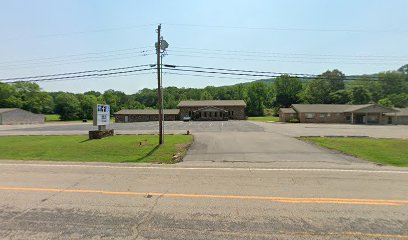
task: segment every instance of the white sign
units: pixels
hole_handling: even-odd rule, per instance
[[[103,126],[109,125],[110,121],[110,107],[109,105],[97,104],[95,108],[94,109],[94,114],[93,122],[94,126]]]

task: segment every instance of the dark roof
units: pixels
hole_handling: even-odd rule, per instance
[[[296,111],[292,108],[280,108],[279,110],[283,113],[296,113]]]
[[[323,113],[336,113],[353,112],[357,112],[366,108],[379,108],[383,110],[382,112],[394,112],[395,110],[387,108],[374,104],[351,105],[347,104],[294,104],[293,103],[292,108],[298,112]]]
[[[44,114],[39,114],[28,111],[23,109],[17,108],[0,108],[0,114],[3,113],[14,111],[25,112],[27,114],[38,115],[42,115]]]
[[[391,116],[408,116],[408,108],[396,108],[394,109],[398,112],[392,113],[387,113],[384,115]]]
[[[156,109],[123,109],[113,114],[124,115],[151,115],[158,114],[158,110]],[[180,109],[165,109],[163,110],[164,114],[168,114],[170,115],[174,114],[175,115],[179,114]]]
[[[210,109],[215,109],[222,112],[229,112],[225,110],[220,108],[211,106],[206,106],[208,107],[204,107],[194,111],[193,112],[205,111],[204,110],[208,109],[212,108]]]
[[[216,106],[246,106],[246,103],[242,100],[203,100],[201,101],[181,101],[178,105],[178,107],[197,107]]]

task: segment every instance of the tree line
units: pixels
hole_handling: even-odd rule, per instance
[[[168,109],[177,108],[177,104],[183,100],[234,100],[243,99],[247,104],[247,116],[263,116],[266,109],[274,109],[275,114],[280,107],[288,107],[292,104],[299,103],[322,104],[357,104],[376,103],[389,107],[408,107],[408,64],[396,71],[391,71],[351,78],[346,76],[339,70],[326,71],[314,78],[297,77],[284,75],[271,79],[220,87],[209,86],[204,88],[186,88],[168,87],[164,88],[164,107]],[[110,104],[113,113],[122,109],[157,109],[157,89],[143,89],[134,94],[127,95],[123,92],[110,89],[104,92],[90,91],[78,94],[63,92],[48,92],[42,91],[38,84],[29,82],[20,82],[16,83],[0,83],[0,108],[21,108],[35,113],[52,114],[59,114],[62,120],[91,119],[94,105],[98,103]]]

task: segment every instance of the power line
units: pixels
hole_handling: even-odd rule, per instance
[[[228,78],[233,79],[256,80],[263,80],[259,77],[268,78],[275,78],[282,75],[288,75],[293,77],[297,77],[302,80],[325,79],[325,77],[321,75],[297,73],[283,72],[259,71],[253,70],[235,69],[208,67],[181,65],[170,65],[166,64],[162,66],[168,74],[197,76],[206,77]],[[0,81],[7,83],[24,82],[59,81],[57,80],[73,79],[89,77],[100,77],[139,72],[153,70],[154,64],[145,64],[141,65],[104,69],[73,72],[45,75],[31,76],[10,78],[0,79]],[[357,80],[362,81],[381,81],[381,79],[363,76],[359,77],[355,76],[346,77],[345,81],[353,81]],[[258,77],[258,79],[252,78],[241,78],[244,77]],[[231,76],[239,76],[237,77],[230,77]],[[225,77],[226,74],[229,77]]]
[[[27,80],[7,81],[8,82],[1,81],[4,83],[8,83],[27,82],[35,82],[52,81],[81,78],[88,77],[99,77],[115,75],[122,74],[131,73],[136,72],[149,71],[152,69],[150,68],[143,68],[145,69],[140,69],[124,71],[115,72],[107,73],[98,73],[81,75],[71,76],[56,77],[48,78],[29,79]]]
[[[250,30],[256,30],[279,31],[285,31],[308,32],[342,32],[363,33],[407,33],[408,30],[402,29],[329,29],[307,28],[285,28],[265,26],[259,27],[242,26],[220,25],[211,25],[191,24],[169,23],[163,23],[163,25],[174,26],[179,27],[202,28],[226,29],[232,29],[243,30],[241,29]]]
[[[263,58],[271,58],[306,59],[329,60],[335,60],[358,61],[408,61],[408,57],[404,57],[398,58],[394,57],[390,58],[378,57],[362,57],[340,56],[342,57],[336,56],[326,56],[299,54],[294,54],[272,53],[263,52],[265,53],[258,52],[246,53],[241,53],[238,51],[231,52],[223,51],[206,51],[198,50],[200,51],[194,50],[193,51],[187,50],[169,50],[170,52],[183,53],[187,53],[212,55],[217,54],[215,55],[238,56],[250,57]]]
[[[98,55],[110,53],[120,52],[127,51],[131,51],[143,49],[149,49],[152,47],[148,46],[144,46],[146,47],[139,47],[120,49],[113,50],[98,52],[94,52],[82,53],[66,55],[56,56],[43,58],[27,59],[17,60],[2,62],[0,62],[0,65],[5,64],[13,63],[26,62],[30,62],[35,61],[35,62],[39,61],[56,59],[61,58],[68,58],[81,56],[94,55]]]
[[[81,77],[69,79],[51,80],[44,80],[40,82],[51,82],[56,81],[60,82],[69,81],[75,81],[87,79],[96,79],[94,78],[101,79],[117,77],[125,77],[129,76],[146,75],[155,73],[153,72],[142,72],[140,73],[124,73],[112,75],[105,76],[101,76]],[[27,82],[34,82],[32,81],[18,81],[14,82],[10,82],[12,83]]]
[[[234,60],[245,61],[253,61],[274,62],[282,62],[299,63],[324,64],[346,64],[367,65],[395,65],[395,63],[379,63],[373,62],[369,63],[365,62],[346,62],[326,61],[310,61],[294,60],[290,60],[270,59],[266,59],[246,58],[233,58],[229,57],[211,56],[194,55],[188,54],[169,54],[169,56],[190,57],[195,58],[199,58],[220,59]]]
[[[15,65],[11,65],[10,64],[8,68],[7,67],[5,68],[0,66],[1,69],[12,69],[19,68],[17,69],[26,68],[30,68],[41,67],[41,65],[51,66],[66,65],[79,63],[90,62],[97,62],[111,60],[120,60],[139,57],[144,57],[149,56],[155,54],[153,53],[141,53],[143,54],[132,55],[134,56],[120,57],[92,57],[82,58],[84,59],[88,59],[90,60],[86,60],[76,59],[78,60],[72,59],[75,61],[64,60],[48,62],[40,62],[33,65],[34,64],[28,64]],[[117,54],[120,55],[126,55],[135,54],[133,53],[129,53],[125,54]]]
[[[243,80],[247,80],[254,81],[259,80],[261,79],[253,78],[243,78],[237,77],[239,78],[232,77],[214,76],[198,74],[179,73],[172,72],[162,72],[165,74],[177,75],[184,76],[204,77],[211,78],[229,79]]]
[[[171,68],[177,67],[199,69],[216,70],[232,72],[237,72],[254,73],[265,74],[278,75],[282,75],[286,74],[296,76],[318,76],[313,74],[295,73],[278,72],[264,71],[249,70],[231,69],[222,68],[206,67],[195,66],[183,65],[173,65],[171,66],[175,66]],[[165,67],[167,66],[165,65],[164,65]]]
[[[36,76],[20,77],[10,78],[0,79],[0,81],[19,80],[31,79],[40,78],[51,77],[56,76],[73,75],[89,73],[98,72],[105,72],[112,71],[123,70],[127,69],[144,67],[149,66],[149,64],[145,64],[143,65],[139,65],[124,67],[112,68],[108,69],[104,69],[98,70],[99,69],[83,71],[75,72],[61,73],[57,74],[43,75]]]
[[[262,54],[277,55],[285,55],[306,56],[319,56],[326,57],[330,56],[339,57],[362,58],[404,58],[404,59],[408,58],[408,56],[383,55],[347,55],[325,54],[320,54],[298,53],[285,53],[279,52],[257,51],[250,51],[240,50],[218,49],[201,48],[183,47],[178,47],[172,46],[172,49],[191,50],[199,51],[216,52],[223,52],[244,53]]]
[[[307,74],[296,73],[282,72],[272,72],[260,71],[236,69],[215,68],[207,67],[191,66],[164,65],[164,69],[173,71],[188,72],[197,73],[218,74],[222,75],[245,76],[260,77],[264,77],[275,78],[282,75],[287,75],[300,78],[305,80],[310,79],[325,79],[325,77],[321,75]],[[345,81],[352,81],[356,80],[365,81],[381,81],[377,78],[371,78],[373,77],[368,78],[365,76],[360,77],[353,76],[346,77]],[[206,71],[208,70],[219,70],[217,71]],[[205,69],[203,70],[195,70],[197,69]],[[168,68],[167,66],[172,66]],[[187,69],[182,69],[186,67]],[[193,68],[189,70],[188,68]]]
[[[142,25],[126,26],[120,27],[106,28],[83,31],[72,32],[60,33],[49,34],[39,35],[28,37],[31,38],[43,38],[62,37],[76,35],[90,34],[95,33],[100,33],[113,31],[117,31],[131,29],[141,29],[149,27],[156,25],[157,24],[146,24]],[[22,38],[20,37],[13,37],[6,39],[7,40],[17,40]],[[23,38],[26,39],[28,38]]]

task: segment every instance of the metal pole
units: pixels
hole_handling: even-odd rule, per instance
[[[158,35],[157,36],[156,53],[157,51],[157,67],[158,87],[158,95],[159,115],[159,144],[162,145],[163,143],[163,132],[162,125],[163,121],[162,110],[162,104],[161,97],[162,99],[161,92],[161,67],[160,63],[161,36],[160,37],[161,31],[161,24],[159,24],[157,30]]]
[[[163,76],[162,72],[163,64],[163,57],[165,56],[161,55],[161,64],[160,62],[161,68],[161,104],[162,108],[161,109],[161,113],[163,117],[162,120],[163,118],[162,125],[162,133],[163,137],[162,141],[164,144],[164,125],[165,121],[164,110],[164,92],[162,84],[163,86]]]

